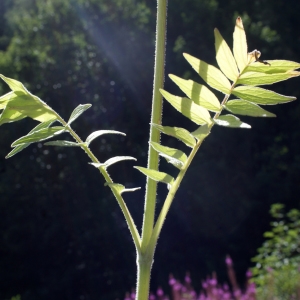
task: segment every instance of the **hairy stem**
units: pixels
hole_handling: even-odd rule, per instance
[[[153,97],[152,102],[151,123],[161,124],[162,108],[162,97],[159,91],[160,88],[163,88],[164,80],[165,53],[166,35],[167,4],[167,0],[157,0],[157,12],[156,35],[155,58],[154,74]],[[157,182],[147,177],[145,200],[144,215],[142,231],[142,251],[143,253],[146,249],[152,233],[154,223],[154,219],[156,200]],[[149,142],[148,159],[148,168],[158,170],[159,160],[158,152],[153,149]],[[150,128],[150,142],[155,142],[159,143],[160,137],[160,132],[152,126]]]

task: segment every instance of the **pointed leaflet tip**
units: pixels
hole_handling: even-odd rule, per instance
[[[245,31],[243,25],[241,17],[237,17],[236,23],[233,35],[233,52],[236,62],[241,73],[247,65],[248,63],[248,50]]]
[[[90,134],[86,139],[85,143],[88,145],[96,138],[104,134],[118,134],[126,136],[126,134],[122,132],[111,130],[99,130],[97,131],[96,131]]]
[[[214,30],[215,41],[216,59],[219,66],[221,70],[228,78],[234,82],[235,82],[238,77],[239,74],[236,62],[230,49],[226,42],[223,38],[218,29]]]

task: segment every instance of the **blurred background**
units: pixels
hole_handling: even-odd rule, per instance
[[[138,158],[137,165],[146,166],[152,91],[156,0],[0,0],[0,73],[22,81],[31,92],[39,96],[66,119],[78,104],[92,103],[92,107],[73,123],[73,127],[82,138],[99,129],[112,129],[125,132],[127,137],[108,135],[94,141],[90,147],[101,161],[117,155],[129,155]],[[96,169],[88,164],[89,159],[81,149],[50,147],[34,144],[7,161],[4,157],[9,151],[12,142],[32,129],[36,124],[34,120],[24,119],[19,122],[2,125],[0,131],[0,299],[7,299],[19,293],[23,300],[58,299],[75,300],[120,299],[136,284],[135,250],[128,229],[118,205]],[[253,126],[251,130],[214,127],[187,173],[171,208],[157,246],[152,275],[151,290],[161,286],[168,292],[168,277],[171,272],[178,278],[183,278],[186,271],[190,271],[195,289],[199,290],[202,279],[216,270],[220,282],[226,281],[225,255],[232,255],[239,282],[244,283],[246,270],[253,265],[251,259],[263,241],[263,232],[269,229],[269,208],[272,203],[281,202],[289,208],[299,208],[300,176],[300,106],[298,101],[266,108],[278,116],[272,119],[240,118]],[[261,59],[284,59],[300,62],[300,2],[289,0],[169,0],[166,72],[201,82],[201,78],[195,73],[181,54],[186,52],[216,66],[213,30],[216,26],[230,46],[236,17],[242,16],[247,36],[249,52],[258,48],[262,53]],[[139,228],[142,220],[145,177],[132,167],[132,162],[128,161],[112,166],[109,171],[114,180],[129,187],[142,186],[141,191],[125,194],[126,202]],[[196,129],[195,125],[165,103],[163,125]],[[270,87],[278,93],[300,97],[299,77]],[[162,136],[162,142],[167,146],[188,150],[173,138]],[[157,213],[168,190],[165,185],[159,185]],[[166,75],[165,88],[172,93],[183,95]],[[173,174],[177,171],[162,161],[161,170]],[[9,89],[1,82],[0,88],[1,96]]]

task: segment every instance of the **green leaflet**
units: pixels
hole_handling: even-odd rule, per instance
[[[67,141],[63,140],[57,140],[55,141],[50,141],[43,144],[45,145],[50,146],[54,146],[71,147],[77,147],[81,146],[81,144],[76,142]]]
[[[170,185],[174,182],[174,178],[171,176],[163,172],[161,172],[151,169],[149,169],[142,167],[135,166],[134,168],[135,168],[148,177],[156,181],[165,183],[169,186]]]
[[[17,146],[10,152],[6,155],[6,159],[11,157],[18,153],[30,145],[32,143],[24,143]],[[46,121],[48,122],[41,123],[39,124],[30,131],[29,134],[42,129],[45,128],[49,127],[53,122],[54,121]]]
[[[214,120],[217,125],[228,127],[237,128],[251,128],[251,126],[245,123],[240,121],[240,119],[233,115],[223,115]]]
[[[164,146],[161,145],[155,142],[152,142],[151,145],[160,155],[166,158],[168,162],[174,165],[175,167],[180,168],[181,168],[186,161],[187,159],[187,157],[185,153],[177,149],[172,148]]]
[[[272,73],[252,72],[247,72],[242,74],[237,81],[237,84],[254,85],[252,86],[260,85],[271,84],[285,80],[290,79],[288,78],[296,77],[300,75],[300,72],[294,71],[288,71],[284,73],[276,73],[270,74]]]
[[[245,100],[231,100],[226,103],[225,108],[229,111],[235,114],[245,115],[255,117],[276,117],[276,115],[265,110],[259,106],[253,103],[249,102]]]
[[[230,79],[234,82],[235,82],[238,77],[239,74],[236,62],[230,49],[226,42],[223,38],[218,29],[214,29],[215,40],[216,60],[222,72]]]
[[[84,112],[93,105],[89,104],[86,104],[82,105],[81,104],[77,106],[73,111],[67,123],[69,125],[76,119]]]
[[[198,129],[191,133],[195,138],[202,141],[203,140],[210,134],[210,129],[207,125],[207,124],[204,125],[199,127]]]
[[[204,62],[188,54],[184,53],[184,56],[194,69],[202,78],[206,83],[215,89],[220,91],[225,94],[230,94],[231,89],[231,85],[229,81],[220,70],[215,67]]]
[[[182,91],[192,100],[197,104],[211,111],[216,112],[220,112],[221,108],[219,101],[215,95],[205,86],[197,83],[191,80],[186,80],[171,74],[169,76],[173,82],[175,82]]]
[[[259,104],[266,105],[272,105],[280,103],[284,103],[292,101],[296,99],[295,97],[281,95],[269,90],[263,89],[258,87],[248,86],[239,86],[235,88],[234,88],[232,92],[234,95],[242,99]]]
[[[106,168],[120,161],[129,160],[135,160],[136,162],[136,158],[128,156],[117,156],[112,158],[111,158],[106,161],[103,163],[89,163],[92,165],[97,168],[102,167]]]
[[[30,94],[30,93],[21,82],[17,81],[17,80],[6,77],[4,75],[0,74],[0,78],[1,78],[8,84],[12,91],[22,94]]]
[[[0,116],[0,125],[7,123],[18,121],[26,117],[27,116],[15,110],[8,109],[7,105]]]
[[[171,136],[175,137],[181,141],[187,146],[193,148],[196,144],[196,142],[194,138],[191,134],[190,132],[183,128],[173,127],[166,126],[162,126],[157,124],[152,124],[152,126],[153,126],[163,133]]]
[[[247,66],[248,62],[248,55],[247,57],[248,50],[245,31],[243,25],[242,20],[239,16],[236,20],[236,23],[233,36],[233,53],[237,64],[240,71],[241,74],[246,66]]]
[[[160,89],[160,91],[164,98],[177,110],[192,121],[199,125],[205,124],[206,123],[210,124],[212,123],[210,115],[207,109],[198,105],[191,100],[187,98],[179,97],[171,94],[162,89]]]
[[[124,185],[116,183],[105,183],[106,186],[108,186],[114,190],[119,194],[121,195],[122,193],[127,192],[133,192],[140,189],[140,187],[134,188],[126,189]]]
[[[126,134],[118,131],[110,130],[99,130],[97,131],[96,131],[90,134],[86,139],[85,143],[88,145],[96,138],[104,134],[120,134],[126,136]]]
[[[35,131],[32,133],[27,134],[27,135],[20,138],[13,142],[11,146],[14,147],[20,145],[20,144],[37,142],[42,141],[48,139],[65,131],[65,128],[61,126],[56,126],[54,127],[46,128],[36,131]]]
[[[296,62],[284,60],[267,60],[267,62],[271,65],[266,65],[259,62],[255,62],[248,65],[244,72],[259,72],[272,74],[277,73],[282,73],[295,70],[300,68],[300,64]]]
[[[9,101],[14,98],[18,96],[12,91],[0,97],[0,109],[4,109]]]
[[[0,103],[1,107],[4,110],[0,117],[0,125],[10,122],[17,121],[27,116],[32,118],[38,121],[43,122],[50,120],[57,120],[57,114],[39,98],[33,95],[26,89],[22,83],[13,79],[4,76],[0,74],[0,76],[9,86],[13,91],[13,93],[9,93],[0,98]]]

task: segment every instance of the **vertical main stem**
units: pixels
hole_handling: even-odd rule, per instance
[[[157,0],[157,12],[156,35],[155,56],[154,77],[151,122],[157,124],[161,124],[162,108],[162,97],[159,91],[160,88],[163,88],[164,80],[165,53],[166,35],[167,4],[167,0]],[[150,240],[154,224],[154,219],[156,200],[157,182],[147,177],[143,223],[142,234],[142,242],[141,247],[143,252],[145,251]],[[153,149],[149,142],[148,159],[148,168],[158,170],[159,159],[158,152]],[[159,143],[160,139],[160,132],[152,126],[150,128],[150,142],[155,142]]]
[[[157,183],[153,180],[147,177],[143,223],[142,229],[141,248],[137,253],[137,277],[136,300],[147,300],[149,296],[150,277],[154,254],[155,245],[148,245],[153,232],[155,211],[156,201]],[[153,95],[152,102],[151,123],[161,124],[162,110],[162,97],[159,91],[159,89],[163,88],[164,80],[165,55],[166,33],[167,11],[167,0],[157,0],[157,10],[156,33],[155,56]],[[150,134],[148,156],[148,168],[158,170],[159,160],[158,152],[157,152],[151,147],[150,142],[155,142],[159,143],[160,139],[160,132],[152,126],[150,126]]]

